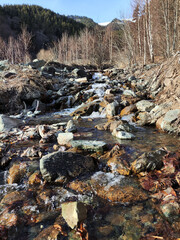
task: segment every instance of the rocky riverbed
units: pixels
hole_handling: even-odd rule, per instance
[[[0,84],[0,140],[0,239],[16,240],[71,239],[90,239],[94,240],[117,239],[170,239],[174,240],[180,238],[180,176],[179,172],[180,164],[180,130],[179,126],[180,118],[179,91],[179,54],[171,60],[171,69],[169,63],[162,65],[149,65],[142,69],[136,66],[132,69],[107,69],[101,72],[85,67],[67,66],[54,62],[47,62],[36,60],[26,65],[10,65],[7,60],[0,62],[1,75]],[[171,85],[173,89],[166,90]],[[165,82],[161,79],[166,76]]]

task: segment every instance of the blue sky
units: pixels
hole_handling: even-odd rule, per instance
[[[112,20],[115,18],[126,18],[130,17],[131,11],[131,3],[130,5],[131,0],[49,0],[15,0],[1,0],[0,3],[1,5],[6,4],[34,4],[42,6],[42,7],[50,9],[60,14],[67,15],[73,15],[86,16],[91,18],[96,22],[100,23],[103,22],[107,22]]]

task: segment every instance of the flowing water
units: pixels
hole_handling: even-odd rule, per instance
[[[65,201],[82,201],[90,205],[89,209],[87,223],[87,229],[89,233],[89,239],[96,240],[131,240],[142,239],[142,237],[155,231],[157,224],[166,226],[166,221],[159,213],[157,207],[149,198],[141,201],[129,202],[121,202],[112,203],[94,195],[92,192],[78,194],[70,189],[51,185],[43,186],[46,197],[44,201],[42,196],[38,196],[39,188],[33,187],[29,188],[28,183],[14,184],[9,185],[6,183],[8,170],[0,172],[0,200],[8,193],[15,191],[22,192],[27,200],[24,211],[28,212],[32,219],[22,228],[16,229],[12,228],[8,233],[8,239],[29,240],[33,239],[45,228],[52,225],[59,214],[61,203]],[[78,134],[75,139],[94,140],[103,141],[112,146],[118,143],[124,146],[127,152],[134,161],[142,153],[156,150],[162,148],[167,148],[168,151],[175,151],[180,148],[180,139],[176,136],[160,132],[152,127],[141,127],[135,126],[137,130],[135,133],[136,138],[133,140],[120,140],[112,136],[111,132],[105,131],[100,131],[95,128],[96,124],[108,122],[105,116],[105,112],[94,112],[89,116],[85,116],[75,122]],[[94,179],[100,182],[101,186],[103,186],[107,192],[109,188],[118,184],[120,187],[131,186],[138,189],[139,185],[138,181],[136,177],[127,177],[108,172],[104,173],[100,168],[91,176],[86,176],[85,179]],[[45,116],[41,116],[35,120],[34,124],[39,123],[45,123],[47,119],[51,124],[57,122],[67,122],[70,118],[69,116],[77,107],[65,109],[61,112],[49,113]],[[93,84],[91,89],[86,91],[94,91],[101,99],[104,95],[104,92],[110,87],[106,84],[99,83]],[[76,239],[80,239],[70,233],[68,239]],[[32,146],[36,142],[30,141],[26,146]],[[126,116],[124,120],[130,121],[131,116]],[[101,77],[101,75],[95,74],[94,79]],[[68,97],[68,103],[70,106],[71,97]],[[33,196],[39,200],[38,205]],[[23,148],[23,145],[18,145],[18,148]],[[2,206],[0,210],[2,215],[3,210]],[[67,239],[64,237],[57,239]],[[33,220],[36,216],[37,220]]]

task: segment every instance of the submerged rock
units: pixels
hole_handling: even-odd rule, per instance
[[[8,180],[8,184],[19,183],[20,183],[21,180],[24,175],[25,177],[27,166],[27,164],[25,163],[21,163],[19,164],[15,164],[10,168],[9,173]]]
[[[96,172],[91,178],[91,182],[93,189],[98,196],[104,199],[109,200],[113,202],[132,203],[134,203],[138,201],[146,200],[148,197],[145,192],[130,179],[120,175],[117,175],[112,173]]]
[[[73,229],[76,227],[78,227],[78,224],[84,221],[87,217],[87,210],[85,206],[82,202],[66,202],[68,203],[64,203],[61,205],[62,211],[62,215],[65,220],[69,226]]]
[[[102,141],[98,141],[82,140],[78,140],[74,141],[71,141],[71,146],[78,149],[81,149],[89,151],[103,152],[106,146],[106,143]]]
[[[87,156],[87,157],[82,155],[70,152],[64,152],[56,151],[58,152],[51,153],[46,155],[40,159],[40,170],[43,177],[45,181],[50,182],[55,181],[57,178],[63,182],[67,180],[67,178],[73,178],[77,177],[82,174],[93,170],[94,168],[94,162],[92,158]]]

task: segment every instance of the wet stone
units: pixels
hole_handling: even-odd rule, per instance
[[[82,140],[73,140],[75,141],[71,141],[71,146],[75,148],[89,151],[102,152],[102,154],[106,146],[106,143],[102,141],[98,141]]]
[[[19,183],[26,174],[27,168],[27,164],[25,163],[21,163],[19,164],[15,164],[10,168],[9,173],[8,180],[8,184]]]
[[[146,200],[148,197],[144,191],[130,179],[125,177],[121,175],[116,175],[112,173],[96,172],[91,178],[91,182],[94,192],[100,197],[107,200],[112,202],[129,203],[134,203],[140,201]]]
[[[40,170],[43,177],[47,182],[51,182],[57,179],[58,178],[64,178],[64,179],[77,177],[82,174],[86,173],[93,170],[94,168],[94,163],[92,158],[90,157],[86,157],[82,155],[74,153],[68,152],[63,152],[59,151],[49,154],[48,154],[41,158],[40,163]]]
[[[134,173],[138,173],[146,171],[152,171],[156,169],[161,169],[163,166],[163,157],[167,152],[164,150],[157,150],[157,151],[145,153],[132,163],[132,164],[131,168]]]

